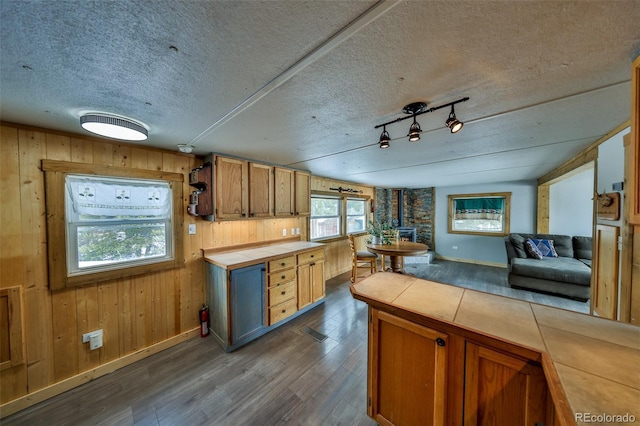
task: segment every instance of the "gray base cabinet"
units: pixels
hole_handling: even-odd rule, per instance
[[[263,264],[254,265],[230,271],[230,302],[232,314],[231,317],[231,335],[234,343],[250,338],[254,334],[258,333],[266,327],[265,314],[265,268]]]
[[[233,351],[239,347],[252,341],[273,329],[306,312],[324,302],[323,297],[302,309],[296,309],[296,299],[291,299],[294,314],[287,312],[284,318],[276,318],[275,311],[270,313],[273,318],[268,320],[268,304],[266,280],[266,264],[262,263],[230,270],[212,264],[206,263],[206,298],[208,303],[210,315],[210,335],[228,352]],[[283,305],[277,305],[279,313],[288,302],[286,300]],[[296,289],[292,282],[291,289]],[[285,290],[280,289],[280,293]]]

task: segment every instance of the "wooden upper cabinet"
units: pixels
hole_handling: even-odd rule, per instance
[[[295,215],[306,216],[310,215],[310,174],[305,172],[295,171]]]
[[[630,152],[632,160],[629,175],[628,191],[630,211],[629,212],[629,223],[636,225],[640,225],[640,134],[640,56],[633,61],[632,68],[632,96],[631,115],[631,148]]]
[[[229,219],[239,219],[247,217],[248,207],[248,161],[217,156],[215,158],[215,214],[216,220]]]
[[[248,162],[249,176],[249,217],[267,217],[273,215],[273,205],[274,201],[273,192],[273,167],[258,163]]]
[[[274,192],[275,198],[275,216],[293,216],[295,212],[294,198],[295,190],[295,175],[293,170],[277,167],[274,168],[275,186]]]

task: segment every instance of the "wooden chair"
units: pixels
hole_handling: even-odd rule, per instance
[[[389,230],[383,231],[384,241],[388,241],[392,244],[396,244],[399,240],[400,242],[399,230],[395,229],[396,230]],[[381,254],[381,269],[384,271],[386,267],[386,263],[385,256]],[[401,267],[404,268],[404,257],[401,257]]]
[[[357,272],[359,267],[369,267],[371,273],[375,273],[377,270],[377,255],[373,253],[366,251],[358,251],[355,246],[355,243],[353,235],[349,235],[349,241],[350,247],[352,254],[352,271],[351,282],[354,283],[357,277]]]

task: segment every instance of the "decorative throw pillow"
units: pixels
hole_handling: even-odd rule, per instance
[[[527,239],[524,244],[525,249],[527,253],[530,257],[535,259],[542,260],[543,256],[539,249],[538,249],[536,244],[530,239]]]
[[[542,255],[544,257],[559,257],[555,249],[553,240],[541,239],[530,239],[536,246],[538,250]]]

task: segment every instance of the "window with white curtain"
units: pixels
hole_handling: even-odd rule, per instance
[[[171,185],[166,181],[96,176],[70,175],[65,175],[65,210],[67,245],[67,266],[69,275],[81,274],[129,266],[152,263],[172,259],[174,254],[172,217],[173,210]]]

